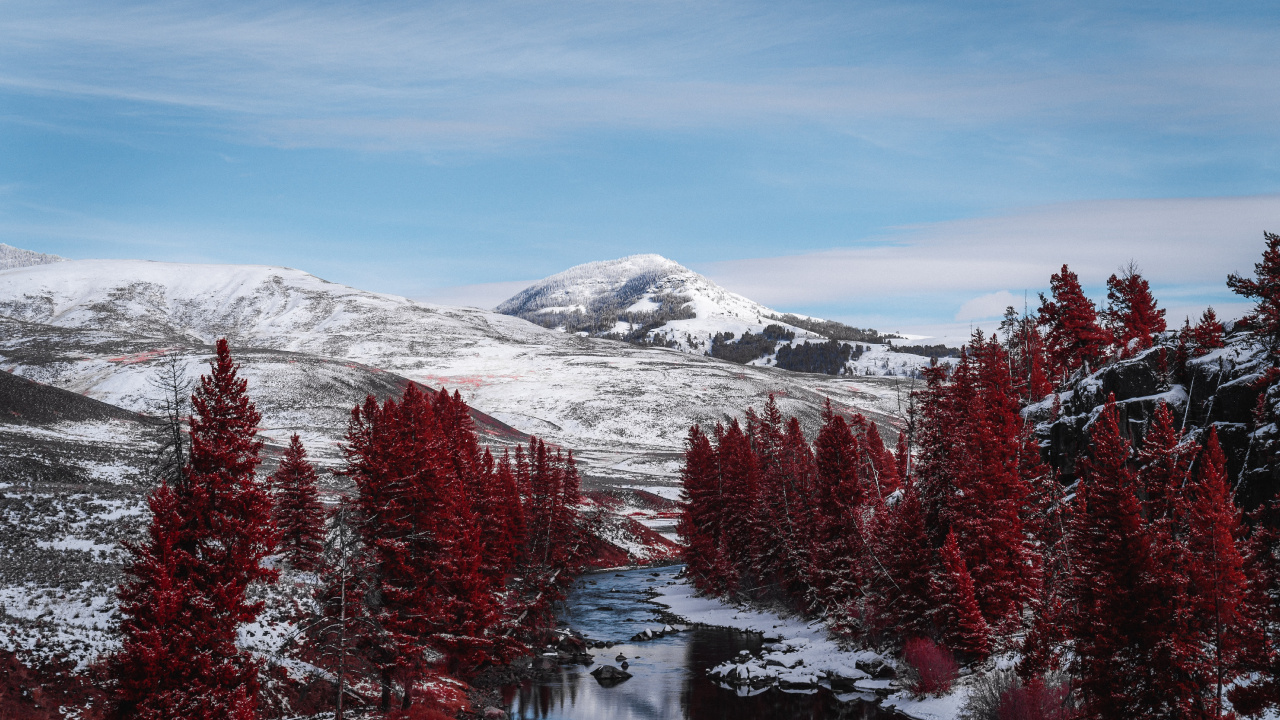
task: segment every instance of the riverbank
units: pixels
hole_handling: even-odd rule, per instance
[[[684,622],[761,633],[766,643],[760,654],[719,665],[707,672],[752,690],[775,684],[784,690],[801,691],[818,686],[830,687],[840,697],[878,697],[881,706],[920,720],[955,720],[969,693],[963,677],[950,694],[935,698],[915,698],[886,675],[898,674],[899,664],[896,659],[868,650],[847,649],[831,638],[824,623],[784,617],[772,612],[729,604],[714,598],[699,596],[691,585],[681,578],[653,588],[653,601],[665,607]]]

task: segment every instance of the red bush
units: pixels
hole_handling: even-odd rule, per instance
[[[1001,695],[998,710],[999,720],[1065,720],[1068,716],[1068,710],[1065,704],[1067,692],[1065,686],[1060,685],[1048,687],[1038,682],[1028,686],[1019,686],[1010,688]]]
[[[913,672],[912,691],[919,695],[941,695],[949,691],[958,675],[958,666],[950,653],[927,638],[912,638],[906,642],[902,656]]]

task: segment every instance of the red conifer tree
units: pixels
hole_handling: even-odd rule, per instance
[[[1193,357],[1200,357],[1216,349],[1224,347],[1223,326],[1218,320],[1212,307],[1208,307],[1204,312],[1198,323],[1193,327],[1183,328],[1183,338],[1191,347],[1189,354]]]
[[[1255,264],[1255,278],[1247,278],[1233,274],[1228,276],[1227,284],[1235,293],[1255,301],[1255,310],[1241,319],[1241,323],[1252,330],[1258,338],[1267,344],[1274,365],[1280,358],[1280,235],[1264,231],[1265,249],[1261,261]]]
[[[923,508],[916,487],[909,480],[898,502],[881,510],[878,531],[871,542],[873,557],[864,562],[868,578],[867,599],[872,629],[879,633],[891,634],[895,640],[914,637],[927,637],[933,635],[932,614],[934,610],[935,590],[933,583],[931,548],[925,527]]]
[[[255,437],[260,416],[246,395],[246,381],[239,379],[225,339],[220,339],[210,374],[203,376],[192,400],[194,412],[190,422],[191,450],[189,462],[176,486],[162,484],[149,501],[153,515],[148,541],[133,548],[135,557],[120,592],[122,648],[109,663],[113,679],[112,712],[115,717],[208,719],[226,717],[244,720],[257,717],[258,663],[235,646],[238,625],[254,620],[262,606],[247,599],[246,591],[250,583],[273,580],[276,574],[260,563],[273,549],[270,497],[255,477],[261,444]]]
[[[724,500],[721,494],[719,471],[715,450],[706,435],[695,425],[689,429],[684,466],[682,470],[683,494],[678,530],[685,543],[684,555],[688,574],[694,586],[705,592],[719,594],[728,590],[728,573],[723,556],[723,517],[721,511]]]
[[[486,661],[494,650],[499,611],[480,562],[479,524],[473,514],[469,490],[474,481],[459,476],[450,448],[456,444],[447,438],[428,396],[409,384],[399,402],[389,398],[381,407],[372,397],[354,410],[346,449],[349,475],[355,480],[359,494],[356,502],[363,541],[376,558],[380,605],[376,617],[397,650],[396,664],[405,674],[407,688],[424,664],[423,646],[444,654],[452,671],[465,672]],[[412,702],[406,692],[404,706]]]
[[[1111,340],[1109,334],[1099,326],[1097,313],[1093,303],[1084,295],[1077,276],[1065,264],[1060,272],[1051,276],[1052,302],[1041,293],[1041,306],[1038,313],[1040,325],[1047,329],[1045,343],[1053,380],[1059,382],[1072,372],[1086,364],[1093,368],[1097,366]]]
[[[973,582],[958,545],[956,534],[952,532],[948,534],[940,552],[940,562],[934,594],[939,599],[935,611],[942,629],[944,643],[952,652],[974,661],[983,661],[990,652],[990,630],[980,610],[975,596]]]
[[[1243,638],[1248,634],[1244,601],[1247,590],[1242,558],[1236,544],[1242,533],[1239,510],[1235,507],[1226,475],[1226,463],[1218,442],[1215,428],[1211,425],[1197,464],[1198,468],[1187,508],[1187,539],[1190,615],[1194,620],[1202,655],[1198,670],[1203,694],[1199,705],[1206,708],[1208,717],[1218,718],[1224,715],[1224,691],[1237,675],[1239,654]]]
[[[863,463],[861,458],[862,450],[844,417],[832,411],[828,399],[824,412],[824,423],[815,441],[814,510],[812,549],[812,566],[808,575],[815,594],[814,602],[847,626],[857,614],[853,607],[861,591],[863,559],[865,552],[862,505],[867,501],[866,489],[858,469]]]
[[[324,533],[324,510],[320,503],[316,484],[317,478],[314,468],[307,460],[305,450],[298,435],[294,434],[272,479],[272,485],[275,490],[274,521],[279,534],[279,551],[283,553],[294,568],[301,570],[313,570],[323,549]]]
[[[1108,306],[1104,316],[1107,326],[1119,348],[1120,355],[1124,356],[1151,347],[1155,335],[1166,330],[1165,310],[1156,308],[1157,303],[1151,293],[1148,281],[1140,275],[1136,266],[1131,263],[1119,276],[1112,274],[1108,280]]]
[[[1082,463],[1083,477],[1079,482],[1067,542],[1071,550],[1071,575],[1065,580],[1063,620],[1067,636],[1074,638],[1072,672],[1078,681],[1087,717],[1108,719],[1169,717],[1178,712],[1179,698],[1153,692],[1164,685],[1151,681],[1153,652],[1167,630],[1149,622],[1147,611],[1157,599],[1150,582],[1153,572],[1152,549],[1137,497],[1137,481],[1129,465],[1130,445],[1119,435],[1114,398],[1108,402],[1090,429],[1092,455]]]

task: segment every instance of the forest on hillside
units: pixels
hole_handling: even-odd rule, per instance
[[[874,422],[829,408],[813,441],[774,402],[711,429],[690,428],[683,474],[687,496],[681,521],[690,581],[709,595],[781,608],[821,620],[851,643],[898,653],[920,694],[948,694],[964,666],[978,673],[961,716],[972,718],[1255,718],[1280,709],[1280,514],[1273,478],[1280,462],[1276,447],[1280,374],[1280,235],[1265,233],[1266,249],[1253,277],[1229,276],[1227,284],[1257,306],[1227,332],[1210,307],[1197,322],[1171,332],[1146,280],[1134,266],[1109,278],[1107,303],[1100,309],[1086,297],[1076,275],[1064,264],[1035,313],[1008,313],[997,334],[975,332],[956,365],[930,367],[890,450]],[[1192,407],[1237,382],[1253,393],[1244,460],[1218,437],[1237,437],[1242,423],[1214,420],[1214,407],[1193,416]],[[1051,452],[1074,426],[1082,436],[1071,458]],[[1214,390],[1195,391],[1195,378],[1215,366]],[[1223,353],[1231,353],[1246,373],[1231,381]],[[1154,394],[1132,396],[1144,382],[1142,372],[1152,375]]]

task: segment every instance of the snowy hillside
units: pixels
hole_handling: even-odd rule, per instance
[[[518,316],[547,327],[559,327],[571,332],[584,330],[594,335],[610,335],[630,339],[665,339],[685,350],[705,349],[714,332],[761,332],[779,313],[724,288],[673,261],[654,253],[579,265],[535,283],[498,306],[497,312]],[[818,334],[786,326],[815,339],[822,339]]]
[[[841,408],[863,412],[888,425],[898,416],[905,397],[894,380],[863,377],[835,378],[738,365],[708,357],[557,332],[500,313],[425,304],[330,283],[298,270],[261,266],[198,265],[116,260],[87,260],[0,271],[0,313],[14,320],[0,325],[0,364],[11,372],[136,410],[144,409],[139,386],[163,349],[202,354],[213,340],[225,334],[235,348],[283,351],[385,371],[434,387],[460,388],[467,402],[513,427],[581,451],[587,475],[620,481],[674,482],[671,460],[680,452],[689,425],[721,422],[750,406],[761,407],[769,393],[778,393],[783,410],[815,428],[826,396]],[[339,395],[319,418],[302,396],[286,403],[289,390],[299,385],[287,380],[288,359],[260,357],[265,374],[253,378],[259,355],[245,355],[252,384],[280,399],[266,402],[276,434],[313,423],[314,440],[336,441],[341,431]],[[335,388],[346,382],[331,374]]]
[[[10,246],[0,242],[0,270],[46,264],[64,261],[64,258],[54,255],[40,253]]]
[[[675,349],[686,353],[713,356],[738,363],[828,374],[909,376],[928,363],[927,358],[888,353],[887,338],[872,330],[864,330],[829,321],[779,312],[726,289],[671,260],[653,253],[579,265],[537,282],[499,305],[496,311],[564,332]],[[862,354],[869,352],[874,356],[863,361]]]

